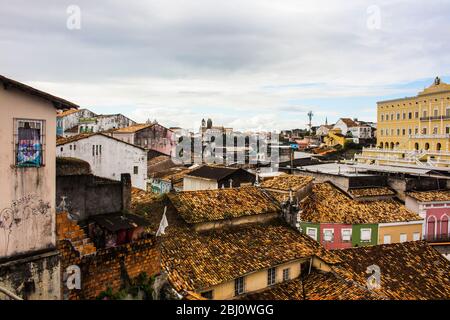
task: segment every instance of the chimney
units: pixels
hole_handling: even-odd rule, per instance
[[[121,178],[122,198],[122,211],[127,213],[130,209],[131,201],[131,177],[129,173],[123,173],[122,175],[121,173]]]

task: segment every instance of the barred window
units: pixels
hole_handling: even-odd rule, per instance
[[[45,120],[14,119],[14,151],[15,165],[19,167],[40,167],[44,165],[45,143]]]
[[[283,281],[286,281],[290,279],[290,268],[285,268],[287,269],[283,269]]]
[[[240,277],[235,279],[235,296],[237,296],[244,293],[245,290],[244,285],[244,277]]]
[[[270,286],[274,284],[275,284],[276,280],[276,268],[269,268],[268,271],[268,286]]]

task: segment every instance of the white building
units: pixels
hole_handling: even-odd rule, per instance
[[[95,134],[82,134],[72,137],[64,138],[57,140],[57,156],[62,157],[71,157],[80,159],[89,163],[94,175],[119,181],[122,173],[129,173],[131,177],[132,186],[146,191],[147,181],[147,151],[143,148],[119,140],[101,133]]]
[[[360,140],[370,139],[373,138],[373,130],[372,126],[368,123],[363,122],[356,120],[358,119],[353,120],[349,118],[340,118],[336,123],[332,129],[340,129],[343,135],[351,134],[354,143],[360,143]]]
[[[96,116],[96,114],[87,109],[72,109],[62,112],[58,113],[56,118],[57,128],[57,135],[60,136],[76,135],[78,132],[79,119],[84,118],[91,118]],[[77,130],[70,130],[75,129]]]

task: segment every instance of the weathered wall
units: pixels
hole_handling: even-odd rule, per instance
[[[8,262],[0,265],[0,286],[5,288],[26,300],[60,300],[60,264],[57,250],[43,254]],[[0,293],[0,300],[8,298]]]
[[[93,175],[72,175],[68,176],[57,176],[56,183],[57,187],[56,198],[56,203],[59,205],[64,196],[67,209],[72,213],[76,214],[81,220],[86,219],[90,216],[95,215],[120,212],[124,207],[122,193],[123,188],[121,182],[113,181],[109,181],[97,182]]]
[[[1,179],[0,188],[0,259],[44,249],[52,249],[55,245],[55,211],[54,207],[55,191],[55,163],[56,123],[55,108],[51,103],[36,97],[22,93],[13,88],[6,90],[1,85],[0,90],[0,108],[1,112],[0,123],[0,175]],[[45,120],[45,146],[44,159],[45,165],[38,168],[20,168],[15,166],[14,142],[14,122],[16,118],[35,120]]]
[[[388,234],[391,238],[391,243],[400,243],[400,235],[405,233],[407,237],[407,241],[414,241],[414,233],[419,233],[419,240],[422,240],[422,236],[423,222],[419,222],[416,224],[401,224],[397,225],[381,224],[379,225],[378,238],[378,244],[384,244],[384,236]]]
[[[75,250],[69,240],[64,240],[58,241],[58,247],[61,253],[61,278],[62,286],[61,290],[63,299],[76,300],[95,299],[101,292],[107,290],[109,286],[113,291],[117,291],[131,279],[137,277],[140,273],[145,272],[150,276],[155,275],[160,273],[160,253],[153,237],[112,248],[98,250],[92,254],[81,256],[79,252]],[[65,270],[69,265],[76,265],[80,267],[81,271],[81,290],[68,290],[64,279],[66,279]]]
[[[125,144],[118,140],[109,138],[101,134],[97,134],[87,138],[63,145],[57,147],[57,155],[63,157],[71,157],[81,159],[89,163],[93,174],[97,176],[108,178],[113,180],[120,181],[121,173],[130,173],[132,186],[146,191],[147,183],[147,154],[145,150],[128,144]],[[101,152],[93,152],[93,146],[101,146]],[[138,167],[138,171],[135,175],[134,166]],[[72,150],[69,148],[72,144]]]
[[[172,149],[175,145],[174,136],[174,132],[158,124],[156,124],[148,128],[141,130],[136,133],[134,143],[142,147],[150,149],[155,150],[165,155],[172,156]]]

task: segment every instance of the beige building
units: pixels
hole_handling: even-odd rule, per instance
[[[3,151],[0,155],[0,175],[2,179],[0,186],[0,286],[23,298],[30,299],[59,299],[59,257],[55,247],[56,242],[55,231],[55,213],[56,175],[55,171],[56,109],[78,108],[74,104],[10,79],[0,76],[0,109],[2,113],[0,120],[0,145]],[[3,272],[2,268],[8,268],[9,272]],[[5,298],[0,293],[0,299]]]
[[[378,102],[377,111],[377,147],[363,149],[362,155],[355,156],[359,162],[379,164],[398,164],[408,166],[449,167],[450,161],[450,85],[443,82],[437,77],[432,85],[420,92],[417,96]]]

